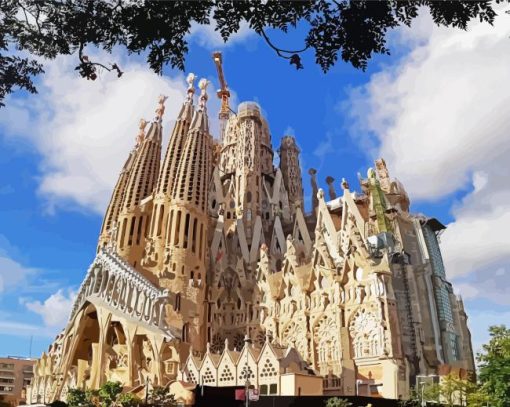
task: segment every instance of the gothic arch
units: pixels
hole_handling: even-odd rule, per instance
[[[321,363],[334,362],[339,363],[341,356],[340,331],[334,314],[324,314],[317,319],[314,325],[313,333],[316,355],[316,362]]]
[[[358,358],[377,357],[382,355],[384,351],[384,329],[379,319],[373,311],[369,310],[364,307],[360,307],[353,314],[350,319],[349,328],[350,335],[352,339],[352,345],[354,358]]]

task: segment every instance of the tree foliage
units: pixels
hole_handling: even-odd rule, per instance
[[[408,400],[402,400],[399,404],[403,407],[420,407],[422,399],[428,402],[440,403],[445,406],[451,407],[456,405],[474,407],[510,407],[510,329],[503,326],[490,326],[489,331],[491,337],[490,342],[482,346],[482,351],[477,357],[479,364],[478,384],[471,380],[467,380],[451,375],[444,376],[439,384],[433,383],[422,383],[412,390]]]
[[[170,389],[167,387],[154,386],[151,390],[149,394],[149,399],[150,403],[158,406],[167,407],[172,407],[177,405],[174,395],[170,394]]]
[[[122,393],[123,388],[120,382],[113,382],[109,381],[101,386],[99,390],[70,389],[67,398],[67,405],[70,407],[134,407],[141,403],[141,400],[135,395],[131,393]]]
[[[67,396],[67,403],[69,407],[94,407],[94,403],[91,400],[90,396],[86,391],[79,389],[70,389]]]
[[[117,399],[122,392],[122,386],[120,382],[114,382],[108,381],[100,387],[98,393],[101,400],[103,406],[108,407],[112,406],[117,400]]]
[[[485,391],[488,395],[490,399],[490,404],[495,407],[510,406],[510,329],[502,325],[500,326],[490,326],[489,331],[491,338],[488,344],[483,345],[482,352],[477,355],[479,366],[479,379]]]
[[[347,399],[336,397],[329,397],[325,402],[325,407],[347,407],[352,406],[352,402],[351,404]]]
[[[315,60],[326,72],[340,59],[364,70],[373,54],[390,54],[385,40],[388,30],[403,25],[409,26],[421,7],[427,7],[435,23],[439,25],[464,29],[472,18],[492,24],[496,15],[491,0],[467,2],[419,0],[415,1],[383,0],[372,1],[324,0],[279,1],[241,0],[162,1],[138,0],[89,0],[85,1],[65,0],[2,0],[0,4],[0,103],[16,87],[36,92],[32,77],[44,71],[39,57],[51,59],[59,55],[77,54],[77,71],[82,77],[93,80],[97,78],[96,67],[116,72],[120,78],[122,71],[116,63],[107,64],[90,60],[85,51],[89,44],[110,52],[116,46],[125,47],[129,53],[147,53],[147,62],[151,69],[160,74],[165,64],[184,70],[185,56],[188,51],[187,37],[193,24],[211,24],[227,42],[231,35],[239,30],[241,23],[245,22],[281,57],[286,59],[298,69],[303,67],[299,54],[309,49],[315,51]],[[297,50],[283,50],[271,41],[268,28],[285,32],[302,21],[309,30]],[[19,51],[29,55],[33,58],[19,56]]]
[[[416,388],[412,389],[409,399],[400,401],[400,407],[420,407],[422,404],[422,400],[430,403],[434,403],[447,407],[459,406],[480,407],[485,407],[488,399],[486,394],[481,386],[470,380],[463,379],[451,374],[443,377],[440,383],[420,383]]]

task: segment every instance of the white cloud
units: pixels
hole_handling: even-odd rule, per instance
[[[12,259],[8,257],[4,256],[0,254],[0,294],[5,291],[14,288],[23,284],[27,282],[27,278],[37,273],[37,270],[30,268],[24,266]]]
[[[67,294],[61,289],[49,297],[43,302],[38,301],[30,302],[26,302],[25,304],[28,309],[38,314],[42,317],[46,327],[53,328],[63,328],[67,322],[72,306],[76,297],[76,292],[68,289]]]
[[[215,30],[215,26],[210,24],[206,25],[195,23],[192,24],[188,39],[195,41],[198,45],[211,50],[221,49],[245,42],[249,38],[255,36],[256,34],[249,26],[244,20],[240,25],[239,30],[231,35],[226,43],[219,32]]]
[[[374,75],[366,86],[356,89],[352,96],[352,116],[358,119],[357,131],[365,135],[369,132],[375,135],[378,148],[372,153],[383,155],[391,168],[401,179],[415,198],[424,199],[438,198],[467,184],[472,173],[484,169],[487,163],[506,155],[510,150],[510,145],[506,141],[510,108],[510,75],[507,68],[510,57],[510,16],[502,12],[493,27],[487,24],[475,23],[466,31],[435,27],[426,41],[420,43],[395,66],[389,67]],[[402,29],[402,38],[414,34],[412,29]]]
[[[344,105],[355,120],[353,134],[364,148],[369,148],[371,157],[383,156],[388,164],[391,173],[403,182],[413,200],[434,200],[468,188],[470,192],[452,208],[455,221],[449,224],[441,239],[444,258],[448,275],[458,282],[461,293],[470,298],[486,297],[501,304],[510,304],[505,293],[510,284],[510,273],[499,271],[510,269],[510,247],[508,235],[510,228],[510,185],[508,181],[510,145],[508,138],[510,130],[510,17],[500,8],[494,26],[477,22],[472,23],[467,31],[435,27],[428,14],[417,21],[419,30],[404,28],[398,34],[398,41],[409,49],[409,53],[391,67],[386,67],[371,77],[367,85],[353,90],[349,105]]]
[[[0,234],[0,296],[3,292],[12,290],[20,286],[26,287],[30,278],[32,278],[37,275],[39,271],[37,269],[26,266],[13,259],[13,256],[18,257],[19,252],[16,247],[12,246],[8,240],[4,235]]]
[[[45,62],[46,73],[42,77],[42,83],[38,86],[39,94],[24,99],[18,95],[9,99],[6,108],[0,112],[0,123],[7,137],[17,137],[20,142],[29,142],[42,157],[39,192],[51,210],[61,207],[79,207],[102,214],[106,206],[122,165],[134,143],[140,118],[153,119],[158,95],[163,94],[168,96],[165,115],[163,120],[165,143],[168,139],[177,115],[185,96],[186,86],[183,73],[171,77],[155,75],[146,65],[137,63],[117,51],[113,56],[102,53],[93,58],[102,61],[116,61],[125,73],[119,80],[114,73],[103,72],[96,81],[88,81],[80,77],[74,69],[76,62],[76,57],[60,57],[53,61]],[[209,89],[210,97],[209,107],[212,130],[217,128],[216,114],[219,104],[213,89]]]

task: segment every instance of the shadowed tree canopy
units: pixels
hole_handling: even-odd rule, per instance
[[[86,79],[96,80],[96,68],[100,66],[121,76],[123,70],[116,64],[107,64],[103,61],[92,61],[86,54],[87,45],[110,51],[116,46],[124,46],[129,53],[147,53],[148,66],[158,74],[166,64],[183,70],[188,46],[186,38],[193,24],[211,24],[226,41],[239,30],[241,22],[246,22],[275,52],[278,57],[285,58],[297,69],[303,68],[300,56],[301,52],[314,52],[316,62],[325,71],[331,68],[339,58],[359,69],[365,69],[369,60],[375,53],[390,54],[386,44],[387,30],[403,25],[409,26],[423,6],[430,14],[437,25],[466,29],[469,20],[475,19],[492,24],[496,15],[491,1],[350,1],[345,0],[287,1],[228,1],[222,0],[200,1],[98,0],[0,0],[0,107],[6,95],[16,88],[23,88],[33,93],[37,92],[31,78],[43,72],[42,61],[60,55],[77,54],[77,73]],[[267,29],[276,29],[287,33],[288,27],[294,27],[302,21],[308,30],[302,44],[296,44],[296,50],[281,49],[271,39]]]

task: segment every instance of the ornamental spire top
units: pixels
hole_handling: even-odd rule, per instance
[[[198,85],[201,91],[199,102],[200,110],[205,110],[207,99],[208,101],[207,87],[210,83],[207,79],[203,78],[199,81]]]
[[[141,118],[139,122],[139,131],[136,138],[136,146],[140,145],[143,141],[145,137],[145,127],[147,126],[147,122],[145,119]]]
[[[194,93],[195,93],[194,82],[196,78],[195,74],[193,73],[189,73],[186,79],[187,84],[188,82],[187,95],[187,100],[188,102],[192,102]]]
[[[163,95],[160,95],[158,99],[158,105],[155,112],[156,112],[155,120],[153,121],[160,123],[161,123],[165,108],[164,104],[168,97]]]

